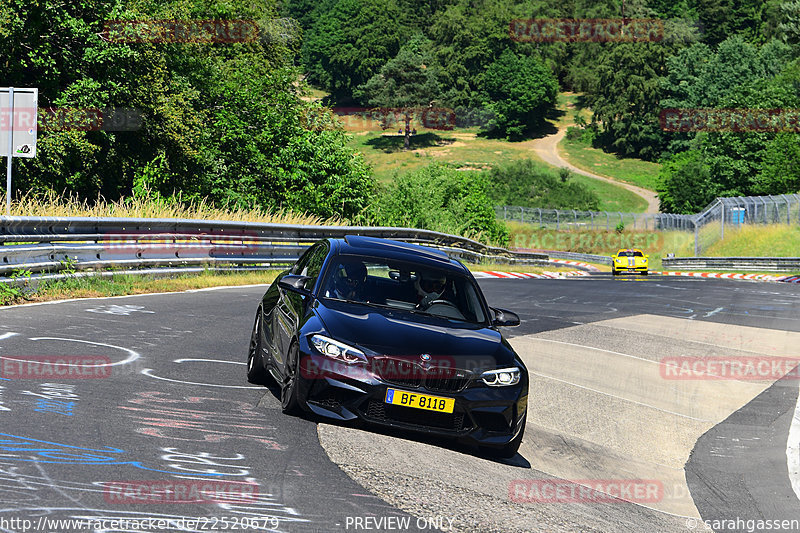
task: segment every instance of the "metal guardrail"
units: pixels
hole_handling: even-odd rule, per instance
[[[671,270],[735,270],[757,272],[800,272],[800,258],[778,258],[756,257],[697,257],[695,258],[662,258],[662,265],[664,269]]]
[[[574,252],[567,252],[546,250],[547,255],[552,258],[570,260],[587,262],[591,263],[606,264],[610,265],[612,262],[610,255],[587,254]]]
[[[5,217],[0,217],[0,276],[7,276],[24,271],[43,273],[83,271],[101,271],[105,269],[153,269],[169,267],[208,266],[219,269],[229,269],[247,266],[265,269],[282,267],[295,261],[309,245],[325,237],[341,237],[352,234],[395,239],[440,248],[452,257],[465,261],[541,265],[547,264],[548,256],[540,253],[512,252],[502,248],[492,247],[470,239],[427,230],[387,227],[315,226],[177,219]]]

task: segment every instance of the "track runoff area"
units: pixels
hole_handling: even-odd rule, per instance
[[[73,301],[0,309],[0,433],[0,531],[168,531],[249,530],[307,532],[350,531],[692,531],[798,530],[800,430],[797,425],[800,295],[792,284],[675,277],[590,275],[564,279],[479,279],[490,305],[519,312],[523,324],[504,332],[528,365],[531,377],[526,434],[519,455],[508,461],[492,461],[461,445],[418,435],[282,415],[277,391],[245,382],[245,358],[254,313],[265,286]]]

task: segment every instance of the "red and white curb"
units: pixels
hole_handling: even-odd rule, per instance
[[[540,274],[513,272],[489,271],[472,272],[472,274],[477,279],[487,279],[491,278],[500,279],[557,279],[565,277],[582,276],[588,276],[589,272],[581,271],[557,272],[544,272]]]
[[[786,276],[759,274],[721,273],[697,272],[669,271],[649,271],[650,274],[669,276],[694,277],[722,279],[732,279],[775,282],[794,283],[800,283],[800,276]],[[475,279],[557,279],[566,277],[583,276],[591,275],[585,271],[553,272],[544,272],[540,274],[513,272],[491,271],[472,272]]]
[[[800,283],[800,276],[785,276],[762,274],[719,273],[699,272],[665,271],[650,271],[651,274],[657,274],[669,276],[697,277],[723,279],[738,279],[762,281],[784,282],[791,283]]]

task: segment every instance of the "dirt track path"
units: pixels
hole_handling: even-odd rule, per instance
[[[647,201],[648,205],[646,213],[659,213],[659,202],[655,192],[630,184],[595,174],[581,169],[573,165],[561,157],[558,148],[558,144],[565,135],[567,126],[563,126],[557,133],[537,139],[529,141],[531,148],[542,160],[551,165],[558,167],[565,167],[576,173],[595,179],[601,180],[624,188],[643,198]]]

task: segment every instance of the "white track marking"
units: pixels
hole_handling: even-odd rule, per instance
[[[620,396],[605,392],[568,381],[531,371],[529,373],[543,378],[552,380],[572,386],[621,400],[676,416],[702,422],[717,422],[714,420],[704,419],[694,417],[684,414],[664,409],[648,404]]]
[[[0,335],[0,340],[8,339],[9,338],[18,335],[18,333],[10,332]]]
[[[800,500],[800,394],[798,394],[798,400],[794,412],[787,441],[786,456],[789,476],[794,493]]]
[[[28,339],[34,341],[42,341],[42,340],[74,342],[95,345],[120,350],[129,354],[129,356],[125,359],[117,362],[92,365],[77,365],[80,366],[88,367],[103,366],[111,366],[124,365],[135,361],[141,357],[139,353],[130,349],[114,345],[90,341],[75,339],[48,337],[35,337]]]
[[[232,364],[244,365],[248,364],[244,362],[221,360],[213,359],[190,358],[184,358],[180,359],[173,360],[174,363],[193,362],[215,362],[219,363]]]
[[[152,373],[152,369],[146,369],[141,370],[142,374],[155,379],[182,384],[199,386],[223,388],[246,389],[262,389],[265,387],[257,386],[240,386],[224,385],[207,383],[193,382],[175,379],[172,379],[158,376]]]

